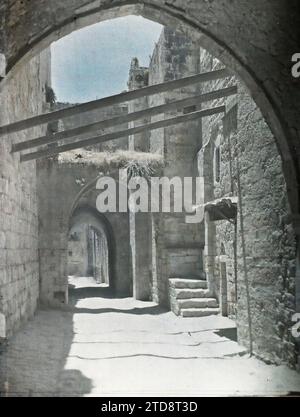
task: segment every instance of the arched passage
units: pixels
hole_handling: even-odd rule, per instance
[[[106,217],[91,207],[87,206],[78,206],[73,213],[69,222],[69,237],[68,258],[70,275],[80,275],[85,272],[85,276],[92,276],[98,284],[103,283],[108,285],[111,289],[115,289],[115,240],[112,228]],[[77,253],[78,260],[73,258]],[[76,253],[71,253],[73,249]]]
[[[106,284],[108,287],[110,283],[109,264],[109,252],[106,234],[101,225],[92,225],[88,219],[82,220],[75,219],[75,223],[70,229],[68,243],[68,276],[85,277],[91,277],[95,280],[97,284]]]

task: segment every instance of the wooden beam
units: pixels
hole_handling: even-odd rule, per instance
[[[134,100],[139,98],[156,94],[184,87],[198,83],[210,81],[227,77],[232,75],[229,70],[225,69],[199,74],[196,75],[171,81],[165,83],[157,84],[130,91],[82,104],[37,116],[24,120],[19,121],[0,127],[0,135],[8,134],[30,128],[61,119],[77,115],[86,112]]]
[[[151,108],[105,120],[91,124],[82,126],[52,135],[47,135],[34,139],[15,144],[13,144],[11,152],[13,153],[33,148],[39,146],[57,142],[64,139],[72,138],[102,129],[108,128],[127,123],[147,117],[151,117],[170,111],[183,109],[183,108],[209,101],[226,97],[233,95],[237,93],[237,86],[226,88],[193,97],[180,100]],[[98,132],[99,135],[104,132]]]
[[[77,149],[101,143],[136,134],[170,126],[195,120],[202,117],[206,117],[225,112],[225,106],[219,106],[219,107],[198,111],[181,116],[144,125],[121,131],[111,133],[104,135],[81,140],[60,146],[47,149],[45,149],[30,153],[21,155],[20,160],[22,162],[53,156],[66,151]]]

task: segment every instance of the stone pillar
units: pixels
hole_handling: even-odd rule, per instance
[[[138,300],[145,301],[151,300],[150,266],[150,245],[149,237],[151,232],[150,227],[151,227],[150,222],[149,213],[130,213],[130,242],[132,257],[133,292],[133,297]]]
[[[150,217],[148,213],[130,213],[130,242],[132,257],[133,291],[133,297],[138,300],[146,301],[151,299],[150,266],[150,244],[151,228]],[[148,85],[148,68],[138,66],[139,62],[137,58],[132,58],[128,84],[129,90],[135,90],[144,87]],[[147,152],[149,149],[149,133],[146,132],[129,137],[129,150],[141,152]],[[130,113],[139,111],[148,108],[148,97],[143,97],[128,103],[128,112]],[[148,123],[149,119],[143,119],[129,123],[129,128],[140,126]]]
[[[68,272],[67,268],[68,262],[68,223],[69,221],[67,209],[68,205],[68,200],[67,196],[60,199],[60,188],[50,184],[57,184],[63,174],[54,162],[48,159],[39,161],[37,166],[38,172],[38,177],[37,182],[38,186],[39,228],[39,253],[40,275],[40,299],[42,303],[48,305],[60,303],[66,304],[68,291]]]

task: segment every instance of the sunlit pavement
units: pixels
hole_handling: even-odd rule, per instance
[[[284,366],[279,367],[268,365],[254,358],[249,358],[244,349],[234,341],[235,335],[234,323],[229,319],[217,316],[198,318],[180,318],[161,309],[153,303],[136,301],[130,298],[113,298],[108,288],[95,284],[88,278],[70,280],[72,287],[70,301],[74,311],[43,310],[38,312],[35,318],[24,326],[11,340],[6,353],[1,358],[2,380],[7,381],[7,395],[80,396],[142,396],[261,395],[281,395],[300,390],[300,375]]]

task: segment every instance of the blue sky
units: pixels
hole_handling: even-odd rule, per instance
[[[118,93],[126,89],[131,58],[136,56],[142,66],[148,66],[150,56],[162,30],[162,26],[138,16],[128,16],[93,25],[73,33],[52,44],[51,48],[52,54],[52,85],[59,101],[66,102],[84,102]]]

